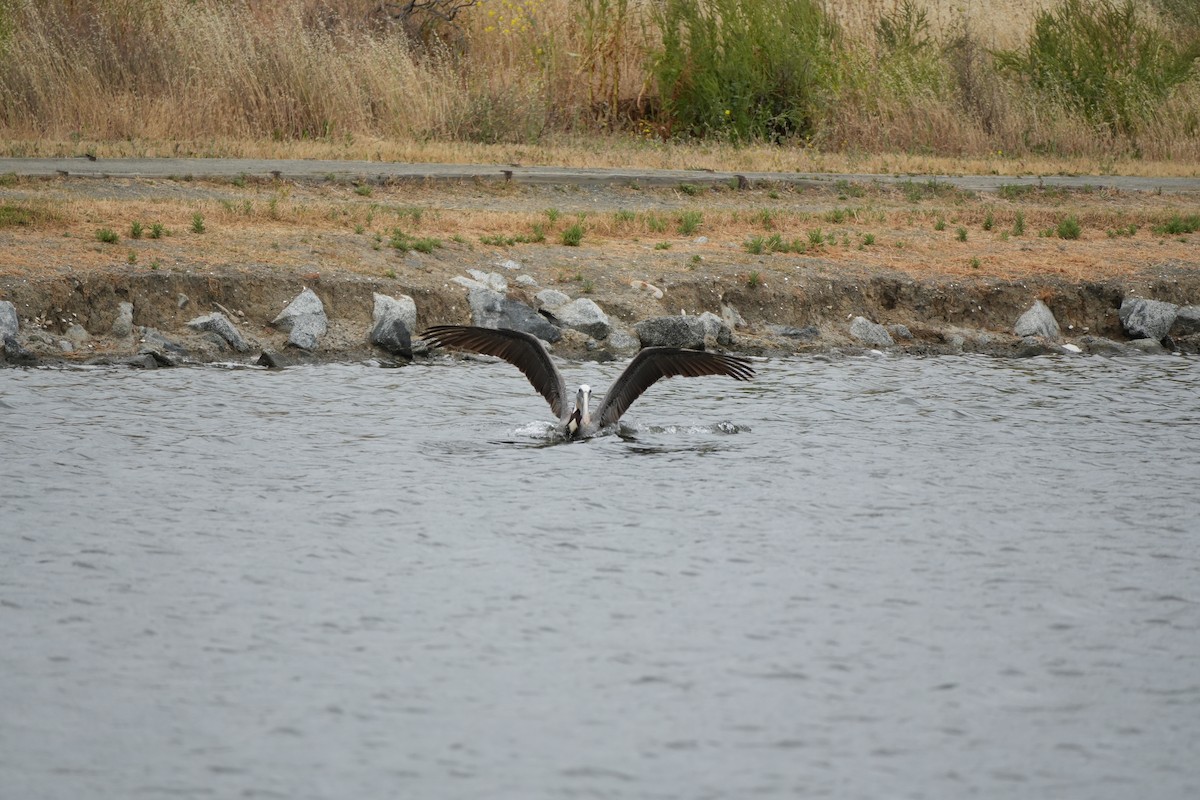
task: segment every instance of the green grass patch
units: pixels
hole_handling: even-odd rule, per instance
[[[1156,233],[1162,235],[1171,235],[1188,234],[1193,233],[1200,229],[1200,215],[1185,215],[1175,214],[1166,222],[1160,225],[1156,225],[1151,229]]]
[[[1062,239],[1075,240],[1080,238],[1082,231],[1081,225],[1076,217],[1072,215],[1067,217],[1059,222],[1055,230],[1057,236]]]
[[[431,253],[434,249],[442,247],[444,243],[439,239],[428,237],[415,237],[397,228],[393,232],[390,242],[390,246],[403,253],[413,250],[424,253]]]
[[[694,234],[699,228],[703,218],[702,212],[698,210],[688,210],[680,213],[677,218],[678,230],[680,234],[685,236]]]
[[[103,243],[113,244],[119,241],[119,235],[109,227],[97,229],[95,233],[95,238],[99,241]]]
[[[577,221],[562,231],[561,238],[561,243],[566,246],[579,246],[584,235],[585,231],[582,221]]]

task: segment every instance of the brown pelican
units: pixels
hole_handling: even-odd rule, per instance
[[[586,383],[577,389],[574,409],[568,409],[565,382],[541,341],[531,334],[513,330],[452,325],[430,327],[422,334],[425,339],[439,346],[447,346],[498,357],[516,366],[550,405],[552,411],[559,419],[563,433],[570,438],[591,437],[604,428],[615,425],[631,404],[659,379],[677,376],[697,377],[709,375],[724,375],[742,381],[749,381],[755,374],[748,360],[709,352],[667,347],[649,347],[641,350],[612,385],[593,412],[591,404],[591,389]]]

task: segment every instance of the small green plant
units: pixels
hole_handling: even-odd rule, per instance
[[[934,231],[941,231],[945,230],[946,226],[945,220],[940,217],[938,217],[935,222],[934,227]]]
[[[654,250],[667,250],[671,248],[671,243],[667,242],[659,242],[654,245]]]
[[[858,198],[865,196],[865,190],[861,184],[851,182],[844,179],[840,179],[835,182],[835,188],[841,197],[853,197]]]
[[[751,271],[747,278],[747,286],[752,289],[756,288],[761,285],[761,277],[759,271]]]
[[[972,269],[979,269],[981,265],[980,259],[977,257],[973,257],[970,261],[970,265]]]
[[[372,194],[372,187],[367,184],[361,184],[354,188],[355,194],[364,197],[370,197]]]
[[[660,215],[653,213],[647,213],[644,218],[647,228],[654,233],[661,233],[665,232],[667,225],[666,220]]]
[[[637,215],[633,212],[625,209],[621,209],[613,213],[614,221],[620,224],[624,224],[633,222]]]
[[[590,294],[594,292],[595,286],[593,279],[582,279],[580,286],[581,293]]]
[[[245,188],[247,181],[246,173],[239,173],[238,175],[231,179],[231,184],[236,187],[241,188]]]
[[[143,232],[143,224],[136,220],[131,223],[130,230],[130,237],[134,239],[141,239]]]
[[[1060,221],[1056,227],[1056,233],[1058,237],[1062,239],[1073,240],[1079,239],[1082,231],[1081,226],[1077,218],[1072,215]]]
[[[356,235],[362,235],[365,229],[362,224],[355,224],[354,231]]]
[[[988,210],[982,224],[983,230],[990,231],[993,229],[995,222],[993,211]]]
[[[200,234],[204,233],[206,229],[203,215],[197,211],[192,217],[191,229],[193,233]]]
[[[692,254],[691,261],[693,265],[699,264],[703,261],[703,257],[698,254]]]
[[[875,244],[875,237],[873,233],[865,233],[862,238],[862,244],[866,246],[871,246]]]
[[[148,267],[152,270],[156,271],[160,269],[160,264],[158,260],[152,260]]]
[[[157,222],[151,224],[149,234],[150,239],[159,239],[168,234],[167,231],[162,224]]]
[[[97,230],[94,237],[99,241],[103,243],[113,244],[119,241],[119,236],[110,228],[105,227]]]
[[[682,183],[678,188],[680,192],[688,196],[697,196],[703,191],[701,187],[697,185],[688,183]]]
[[[824,235],[820,228],[818,228],[808,232],[808,241],[810,245],[819,246],[824,242]]]
[[[761,209],[752,215],[752,221],[759,225],[763,228],[769,230],[774,227],[774,212],[769,209]]]
[[[560,213],[558,209],[552,207],[546,209],[544,213],[551,224],[554,224],[560,218]]]
[[[1154,226],[1152,230],[1156,233],[1162,235],[1176,235],[1193,233],[1200,229],[1200,215],[1193,215],[1183,216],[1179,214],[1175,214],[1164,224]]]
[[[580,245],[585,231],[582,221],[578,221],[567,227],[562,233],[561,239],[562,245],[575,247]]]
[[[391,247],[403,253],[413,250],[424,253],[431,253],[435,248],[442,247],[441,240],[434,238],[428,238],[414,237],[397,228],[393,232],[390,242]]]
[[[847,210],[835,208],[825,214],[825,220],[833,224],[841,224],[845,221],[847,214]]]
[[[127,262],[131,265],[136,265],[138,258],[136,251],[130,250],[127,256]]]
[[[766,248],[771,252],[787,252],[790,248],[783,240],[781,235],[777,232],[770,235],[767,239],[765,243]]]
[[[1023,212],[1018,211],[1015,216],[1013,228],[1012,232],[1014,236],[1020,236],[1024,234],[1025,230],[1025,216]]]
[[[1136,224],[1130,223],[1130,224],[1112,229],[1106,231],[1108,237],[1112,238],[1131,237],[1135,236],[1139,228]]]
[[[688,210],[680,213],[677,220],[679,233],[686,236],[694,234],[700,226],[703,216],[702,212],[697,210]]]
[[[761,235],[755,235],[746,240],[744,246],[747,252],[754,255],[760,255],[765,251],[766,243],[766,238]]]
[[[390,268],[386,270],[383,273],[386,278],[392,279],[396,279],[397,274],[394,268]]]
[[[956,239],[961,242],[966,242],[968,238],[968,232],[965,227],[959,226],[956,230]]]

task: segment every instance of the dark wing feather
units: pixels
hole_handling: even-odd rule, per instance
[[[677,376],[696,377],[711,375],[723,375],[742,381],[750,381],[756,373],[746,359],[709,352],[666,347],[650,347],[640,351],[608,391],[597,410],[597,418],[601,426],[615,424],[633,402],[659,379]]]
[[[560,419],[566,418],[565,386],[562,376],[554,365],[549,354],[539,339],[531,334],[513,330],[451,325],[429,327],[422,335],[427,340],[439,346],[453,347],[500,358],[516,366],[528,379],[533,386],[549,403],[553,413]]]

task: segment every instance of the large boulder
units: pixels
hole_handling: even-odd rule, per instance
[[[1173,336],[1187,336],[1200,334],[1200,306],[1187,306],[1179,308],[1169,332]]]
[[[714,339],[720,345],[726,347],[732,345],[732,331],[723,318],[711,312],[706,312],[701,313],[698,318],[704,330],[705,337]]]
[[[320,339],[328,330],[328,322],[321,299],[310,289],[306,288],[270,323],[276,328],[289,333],[287,344],[306,351],[316,350]]]
[[[240,353],[248,352],[251,348],[233,323],[223,314],[218,311],[204,316],[196,318],[187,322],[187,326],[195,330],[214,333],[236,351]]]
[[[594,301],[586,298],[580,298],[554,309],[553,313],[555,318],[564,326],[587,334],[598,340],[604,340],[612,330],[612,326],[608,316]]]
[[[884,326],[866,319],[865,317],[859,316],[853,319],[848,330],[851,336],[866,345],[872,347],[885,347],[894,345],[895,343],[891,335]]]
[[[15,336],[19,330],[19,320],[15,306],[9,301],[0,301],[0,339],[9,336]]]
[[[1168,335],[1178,313],[1179,307],[1167,302],[1126,297],[1119,310],[1119,318],[1130,339],[1147,339],[1161,340]]]
[[[117,315],[112,325],[111,330],[114,337],[123,339],[131,336],[133,332],[133,304],[127,301],[119,302]]]
[[[1060,328],[1052,312],[1044,302],[1039,299],[1019,317],[1014,327],[1015,334],[1021,337],[1040,336],[1053,341],[1060,337]]]
[[[553,312],[571,302],[571,298],[567,294],[555,289],[545,289],[536,293],[536,299],[539,307]]]
[[[412,351],[411,342],[412,332],[415,328],[417,315],[415,303],[411,297],[405,295],[394,297],[374,293],[373,324],[369,337],[371,344],[381,348],[393,355],[411,357]]]
[[[635,332],[643,347],[662,346],[690,349],[703,349],[705,337],[708,329],[704,322],[697,316],[662,316],[647,319],[635,324]]]
[[[472,314],[473,324],[480,327],[495,328],[504,328],[526,332],[550,343],[557,342],[561,337],[560,330],[526,304],[509,298],[500,293],[482,286],[477,286],[468,291],[468,301]]]

